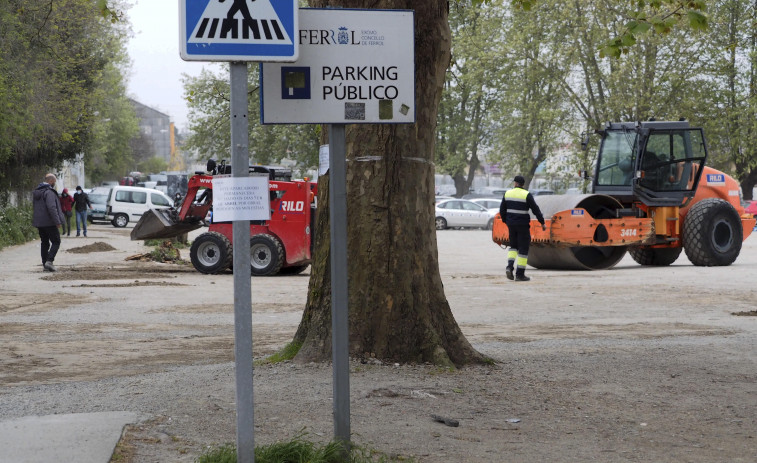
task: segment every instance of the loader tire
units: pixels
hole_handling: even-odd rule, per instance
[[[734,207],[724,200],[717,198],[707,198],[693,205],[684,219],[683,236],[683,244],[687,256],[692,263],[697,266],[727,266],[734,262],[740,252],[743,239],[743,231],[740,218]]]
[[[205,274],[216,274],[225,270],[231,266],[233,254],[231,242],[222,234],[215,232],[209,232],[199,235],[194,241],[190,249],[190,255],[191,261],[196,270]]]
[[[668,266],[675,262],[683,250],[681,247],[671,248],[653,248],[641,246],[629,246],[628,251],[632,258],[639,264],[645,266]]]
[[[277,274],[281,268],[284,261],[284,252],[282,244],[275,236],[268,234],[260,234],[252,237],[250,241],[250,250],[251,272],[252,276],[265,276]]]

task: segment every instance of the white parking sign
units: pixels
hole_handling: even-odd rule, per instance
[[[292,64],[261,63],[261,120],[264,124],[287,123],[415,123],[414,15],[412,11],[394,10],[301,9],[299,21],[300,27],[297,39],[300,49],[299,59]]]

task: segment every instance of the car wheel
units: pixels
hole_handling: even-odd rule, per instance
[[[442,217],[436,217],[435,221],[435,225],[437,230],[443,230],[447,228],[447,221]]]
[[[112,224],[114,227],[121,228],[126,227],[126,226],[129,222],[129,218],[127,214],[118,213],[120,214],[116,214],[112,220]]]
[[[190,249],[190,255],[191,261],[196,270],[205,274],[216,274],[223,271],[231,266],[233,253],[230,241],[222,234],[215,232],[210,232],[199,235],[194,241]]]
[[[250,245],[251,274],[255,276],[265,276],[277,274],[281,268],[284,261],[284,251],[281,242],[274,236],[267,234],[260,234],[251,238]]]

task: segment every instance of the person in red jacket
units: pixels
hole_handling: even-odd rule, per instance
[[[63,234],[70,236],[71,231],[71,227],[72,207],[74,203],[74,199],[68,192],[67,188],[63,188],[60,199],[61,208],[65,216],[65,219],[63,223]]]

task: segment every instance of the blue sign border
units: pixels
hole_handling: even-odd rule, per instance
[[[181,58],[187,61],[274,61],[291,62],[296,60],[298,56],[298,0],[257,0],[270,2],[279,19],[280,23],[292,40],[292,45],[244,43],[227,44],[211,43],[189,43],[190,37],[195,27],[202,18],[203,13],[210,2],[215,0],[179,0],[180,26],[180,52]]]

